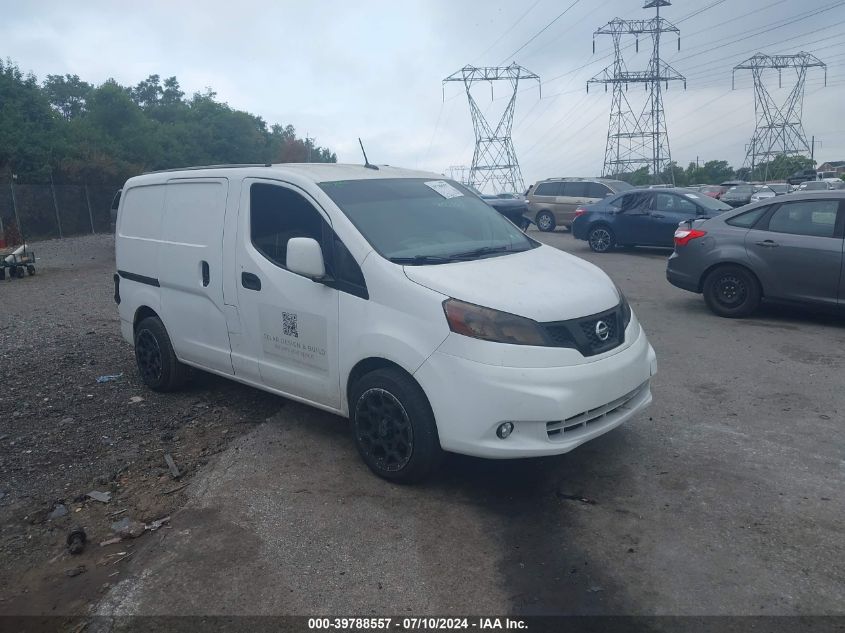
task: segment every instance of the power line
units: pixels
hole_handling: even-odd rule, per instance
[[[516,21],[512,23],[510,27],[491,44],[484,52],[479,55],[476,59],[478,61],[491,50],[508,34],[537,6],[541,0],[536,0]]]
[[[568,7],[545,26],[509,56],[506,57],[501,63],[503,64],[510,59],[512,60],[517,54],[544,32],[562,17],[581,0],[575,0]]]

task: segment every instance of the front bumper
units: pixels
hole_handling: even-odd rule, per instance
[[[650,379],[656,372],[656,356],[643,331],[640,326],[635,342],[620,352],[597,361],[567,367],[523,368],[484,364],[437,351],[420,367],[415,376],[428,396],[435,416],[442,447],[447,451],[488,458],[515,458],[562,454],[620,425],[648,406],[651,402]],[[514,422],[514,432],[504,440],[497,438],[496,429],[504,421]]]

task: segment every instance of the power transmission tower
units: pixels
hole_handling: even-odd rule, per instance
[[[667,0],[650,0],[643,8],[656,10],[656,17],[646,20],[628,20],[616,18],[594,32],[593,49],[595,53],[595,35],[611,35],[615,52],[613,63],[587,82],[588,93],[590,84],[603,84],[612,86],[613,95],[602,176],[615,176],[631,172],[643,166],[648,167],[655,182],[661,182],[665,169],[672,163],[662,97],[662,86],[668,87],[669,81],[683,81],[686,89],[686,79],[660,57],[661,34],[669,32],[678,34],[678,49],[680,49],[680,33],[678,28],[660,16],[660,8],[672,4]],[[647,71],[628,71],[622,51],[622,39],[626,34],[635,36],[636,50],[639,51],[639,35],[649,35],[652,41],[652,51]],[[644,84],[648,96],[639,114],[632,105],[627,94],[629,84]],[[674,171],[668,177],[674,185]]]
[[[737,70],[751,70],[754,82],[755,130],[747,150],[744,166],[751,168],[751,175],[760,163],[765,163],[764,179],[788,176],[790,167],[785,161],[778,173],[769,174],[769,168],[777,157],[813,156],[814,152],[805,135],[802,122],[802,116],[805,82],[808,69],[814,67],[824,68],[826,85],[826,64],[813,55],[805,52],[792,55],[769,55],[758,53],[733,68],[732,88],[735,88],[735,75]],[[764,79],[764,70],[778,70],[778,88],[783,88],[783,69],[795,70],[794,83],[784,102],[779,106],[767,88]]]
[[[464,165],[458,165],[456,166],[449,166],[447,170],[448,177],[453,180],[456,180],[462,184],[468,185],[472,184],[470,178],[471,167]]]
[[[469,174],[469,183],[483,191],[489,184],[495,193],[506,192],[520,192],[524,190],[524,183],[512,141],[511,133],[519,81],[524,80],[540,80],[539,76],[514,63],[505,67],[480,67],[466,66],[443,80],[445,99],[445,82],[463,82],[468,100],[475,134],[475,148]],[[490,125],[473,96],[471,89],[473,85],[479,82],[490,82],[492,99],[494,81],[509,81],[512,92],[511,96],[495,129]]]

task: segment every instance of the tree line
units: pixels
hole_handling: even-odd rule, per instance
[[[176,77],[162,78],[154,74],[134,86],[122,86],[112,78],[96,86],[82,80],[76,75],[48,75],[41,83],[32,73],[24,74],[14,62],[0,60],[0,180],[15,174],[20,182],[82,182],[97,184],[113,184],[147,171],[195,165],[231,163],[336,162],[336,155],[327,148],[314,145],[313,139],[299,137],[292,125],[267,124],[260,116],[234,109],[217,99],[217,94],[209,88],[186,98]]]
[[[623,180],[637,186],[653,184],[657,182],[670,183],[674,181],[675,185],[680,187],[703,184],[718,184],[731,180],[738,180],[760,182],[783,180],[796,172],[814,167],[816,162],[804,156],[793,156],[779,155],[772,160],[755,165],[753,169],[748,167],[734,169],[726,160],[711,160],[700,165],[696,162],[690,162],[686,169],[672,161],[662,172],[659,179],[654,178],[646,166],[632,172],[614,175],[614,178]]]

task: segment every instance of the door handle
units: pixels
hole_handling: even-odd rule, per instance
[[[666,216],[662,214],[652,213],[651,216],[658,219],[662,219]]]
[[[242,272],[241,278],[242,284],[244,288],[256,291],[261,291],[261,283],[260,278],[256,275],[252,273],[246,272]]]
[[[756,242],[756,245],[764,247],[776,247],[780,245],[772,240],[763,240],[765,241],[760,241]]]
[[[201,263],[201,267],[202,283],[203,287],[208,287],[210,282],[210,271],[208,262],[203,260]]]

